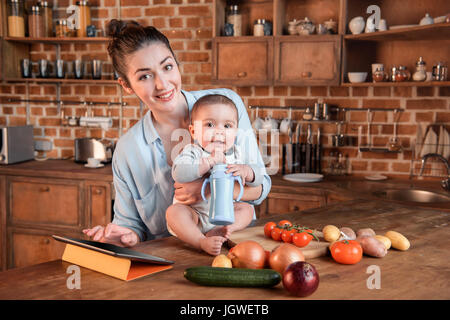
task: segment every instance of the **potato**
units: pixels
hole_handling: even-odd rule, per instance
[[[339,239],[340,235],[340,231],[336,226],[332,225],[327,225],[322,229],[324,239],[328,242],[333,242]]]
[[[364,236],[362,237],[357,237],[356,239],[361,245],[364,254],[369,256],[376,257],[380,258],[383,257],[387,254],[387,250],[384,244],[384,243],[377,239],[373,236]]]
[[[388,249],[389,250],[391,246],[391,240],[388,238],[384,236],[380,235],[375,235],[374,237],[381,241],[385,245],[386,249]]]
[[[222,254],[216,256],[213,261],[212,263],[212,267],[217,267],[232,268],[232,261],[226,255]]]
[[[354,231],[351,228],[347,227],[344,227],[340,228],[340,231],[345,234],[348,238],[348,240],[354,240],[356,239],[356,235]],[[344,239],[345,238],[341,235],[340,239]]]
[[[395,231],[390,231],[386,232],[385,236],[390,239],[393,248],[404,251],[408,250],[410,246],[410,243],[408,239],[400,233]]]
[[[373,229],[369,228],[362,228],[364,229],[359,229],[356,234],[357,237],[373,236],[377,235],[376,234]]]

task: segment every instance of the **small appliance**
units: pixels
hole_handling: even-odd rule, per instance
[[[24,126],[4,126],[0,127],[0,164],[11,164],[25,161],[34,159],[34,148],[33,125],[26,125]]]

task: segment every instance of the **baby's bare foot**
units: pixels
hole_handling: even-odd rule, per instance
[[[229,239],[229,238],[234,230],[233,231],[232,225],[229,225],[225,226],[221,226],[215,227],[209,231],[205,234],[206,237],[217,236],[221,236],[226,238]]]
[[[221,249],[222,245],[226,240],[227,239],[221,236],[205,236],[207,237],[201,239],[200,241],[200,245],[202,249],[203,250],[209,254],[212,255],[216,256],[220,254]]]

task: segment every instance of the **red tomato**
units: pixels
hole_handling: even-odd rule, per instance
[[[264,229],[264,233],[266,237],[271,238],[271,231],[272,231],[275,226],[276,228],[276,223],[274,222],[269,222],[265,224]]]
[[[281,239],[281,234],[283,230],[277,227],[273,228],[271,232],[271,236],[273,240],[280,241]]]
[[[304,247],[308,245],[313,238],[314,237],[310,234],[306,232],[301,232],[299,233],[295,233],[292,238],[292,242],[298,247]]]
[[[296,230],[295,229],[287,230],[287,229],[282,231],[281,238],[284,242],[288,243],[292,243],[292,239],[296,232]]]
[[[282,227],[286,226],[291,227],[293,225],[290,221],[286,220],[282,220],[277,224]]]
[[[340,240],[342,241],[337,241],[331,245],[330,249],[333,259],[337,262],[343,264],[355,264],[359,262],[362,258],[363,252],[361,245],[357,241],[353,240]]]

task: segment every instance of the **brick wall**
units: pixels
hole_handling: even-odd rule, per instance
[[[367,127],[367,116],[365,112],[351,112],[347,115],[348,123],[342,127],[343,133],[352,137],[353,145],[338,149],[348,158],[351,173],[359,175],[377,172],[394,176],[398,175],[405,176],[409,174],[413,145],[416,135],[417,124],[444,123],[450,131],[450,87],[280,87],[269,87],[230,87],[240,94],[246,105],[311,106],[320,98],[325,102],[342,107],[401,108],[405,109],[399,120],[398,134],[405,151],[399,154],[358,153],[356,144],[359,126],[365,138]],[[128,95],[117,85],[60,84],[61,99],[116,102],[122,99],[129,104],[121,112],[119,107],[94,106],[94,115],[113,117],[113,128],[106,130],[62,126],[56,105],[47,103],[31,104],[8,102],[7,98],[56,99],[57,84],[15,84],[2,82],[0,86],[0,125],[14,125],[27,123],[27,106],[29,123],[34,125],[36,139],[51,140],[55,147],[47,156],[55,158],[67,158],[73,156],[73,138],[89,136],[115,140],[138,121],[141,115],[141,109],[137,98]],[[210,82],[211,68],[212,0],[122,0],[119,7],[119,0],[91,0],[93,23],[99,28],[104,28],[107,22],[112,18],[133,19],[147,25],[153,25],[161,30],[169,39],[180,63],[184,90],[194,90],[214,87]],[[61,58],[68,60],[81,59],[85,60],[98,59],[109,61],[105,44],[63,44],[61,48]],[[384,146],[393,134],[393,112],[374,112],[371,132],[375,146]],[[34,44],[31,48],[31,59],[35,61],[42,58],[55,60],[56,52],[54,45]],[[336,132],[336,125],[321,125],[325,156],[323,167],[327,166],[330,152],[336,152],[331,146],[331,135]],[[65,8],[75,0],[54,0],[55,19],[66,17]],[[65,105],[64,115],[83,116],[87,109],[82,105]],[[281,119],[287,115],[286,110],[260,110],[259,116],[265,116],[271,112],[273,117]],[[105,78],[112,78],[111,66],[109,62],[105,66],[106,73]],[[301,112],[293,112],[294,119],[301,119]],[[362,143],[367,143],[363,137]]]

